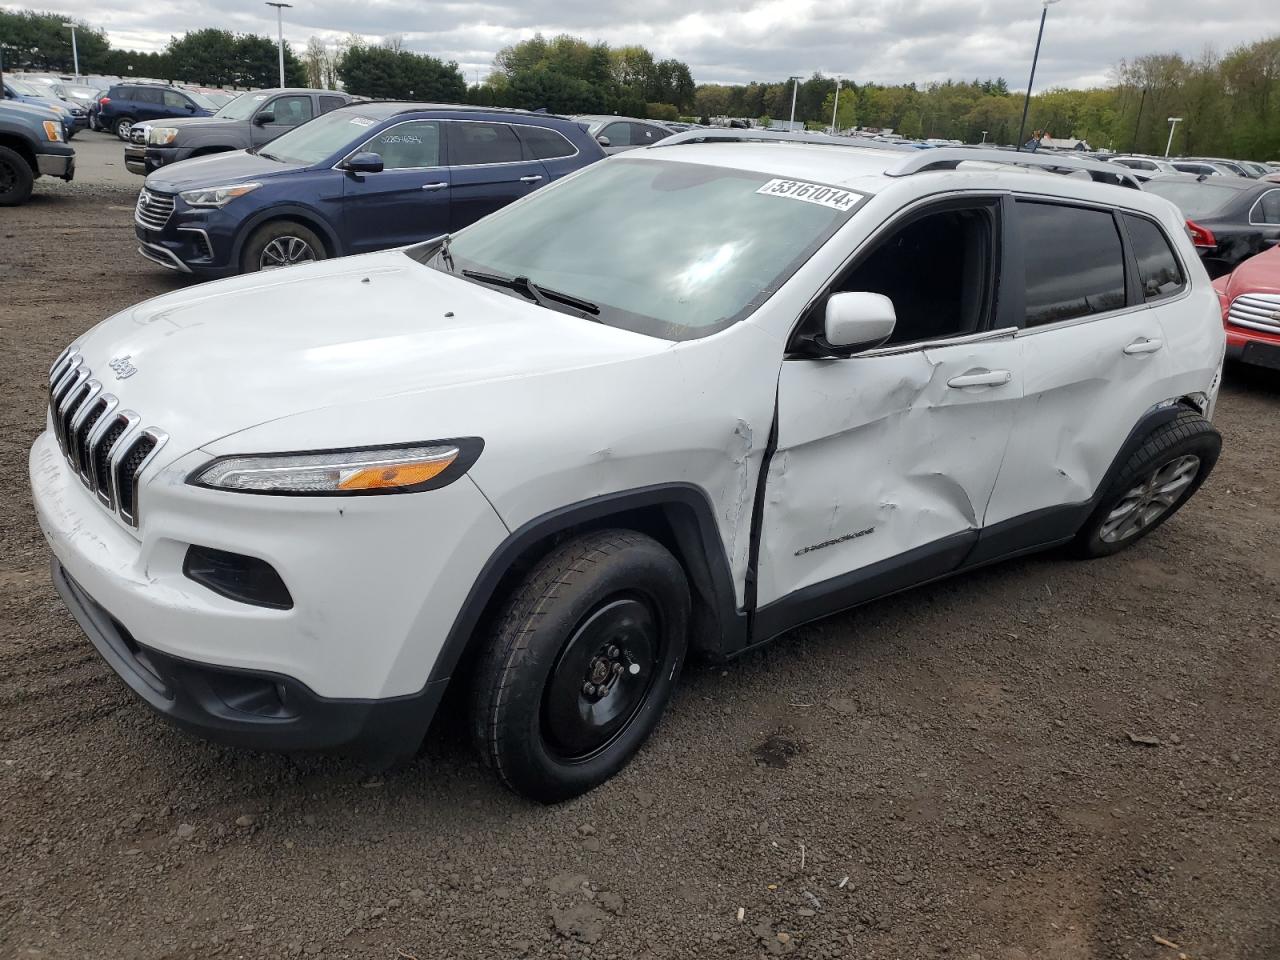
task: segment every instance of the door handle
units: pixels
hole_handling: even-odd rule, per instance
[[[1007,370],[993,370],[991,371],[969,373],[952,378],[948,382],[948,386],[954,388],[962,388],[976,386],[997,386],[1009,383],[1012,378],[1012,373]]]
[[[529,175],[519,178],[520,182],[525,183],[535,183],[540,181],[544,178],[540,175]]]
[[[1159,350],[1163,347],[1163,341],[1159,339],[1147,339],[1134,342],[1125,347],[1123,351],[1126,355],[1136,355],[1153,353]]]
[[[437,182],[425,184],[420,188],[424,191],[436,191],[447,188],[450,184],[447,182]]]

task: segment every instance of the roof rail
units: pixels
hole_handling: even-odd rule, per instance
[[[934,170],[955,170],[962,162],[981,162],[1042,169],[1051,172],[1065,174],[1085,172],[1096,182],[1141,189],[1138,179],[1126,168],[1102,162],[1067,156],[976,147],[949,147],[915,152],[885,173],[890,176],[901,177]]]
[[[727,143],[742,142],[795,143],[807,145],[817,145],[867,147],[898,153],[915,151],[898,145],[857,137],[835,137],[828,134],[734,128],[696,128],[662,139],[649,149],[693,143]]]

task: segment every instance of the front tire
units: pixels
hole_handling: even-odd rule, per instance
[[[1125,464],[1076,538],[1072,548],[1077,555],[1086,558],[1108,556],[1128,547],[1156,529],[1178,511],[1206,479],[1216,463],[1221,449],[1221,436],[1212,424],[1194,410],[1184,410],[1175,419],[1155,429]]]
[[[558,546],[534,566],[506,601],[478,666],[472,691],[471,724],[478,750],[507,786],[530,799],[552,804],[582,794],[609,779],[630,760],[658,723],[673,690],[687,651],[690,598],[687,581],[679,563],[660,543],[638,532],[613,529],[586,534]]]
[[[115,121],[113,131],[118,138],[123,141],[128,142],[130,134],[134,121],[130,118],[126,117],[122,117]]]
[[[0,206],[15,206],[26,202],[30,197],[33,189],[34,175],[29,164],[20,154],[9,148],[0,145]]]
[[[278,220],[264,224],[256,229],[245,244],[241,260],[241,270],[245,273],[274,269],[322,260],[328,256],[322,239],[313,231],[293,221]]]

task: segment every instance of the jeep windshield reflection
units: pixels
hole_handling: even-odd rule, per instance
[[[836,186],[775,178],[763,173],[691,163],[618,158],[591,166],[562,185],[551,186],[466,228],[443,243],[437,239],[406,252],[427,266],[557,310],[659,338],[682,341],[710,335],[750,315],[847,220],[865,196]]]

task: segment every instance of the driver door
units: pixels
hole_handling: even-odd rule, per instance
[[[898,325],[888,343],[843,360],[788,357],[779,378],[776,448],[765,482],[757,594],[760,635],[764,636],[955,570],[976,543],[1008,444],[1022,388],[1020,345],[1012,329],[997,329],[994,266],[1000,256],[1000,206],[996,198],[946,202],[909,215],[883,231],[826,292],[863,291],[887,295],[895,304]],[[804,329],[820,323],[825,294],[801,324]]]
[[[346,173],[343,198],[343,213],[348,241],[348,252],[354,254],[414,243],[448,232],[451,201],[451,172],[442,162],[440,121],[431,120],[410,120],[388,127],[351,152],[373,152],[383,157],[384,169],[377,173]]]
[[[284,133],[310,120],[314,115],[312,99],[309,95],[281,95],[267,102],[257,113],[251,126],[251,142],[254,147],[262,146]]]

